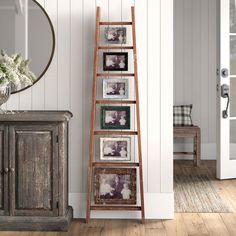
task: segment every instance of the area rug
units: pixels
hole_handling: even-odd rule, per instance
[[[214,187],[211,182],[207,175],[174,175],[174,182],[175,204],[175,212],[181,212],[204,213],[224,213],[231,212],[230,208],[223,201],[219,194]]]

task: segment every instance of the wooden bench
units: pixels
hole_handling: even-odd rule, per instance
[[[174,155],[193,155],[194,157],[194,163],[197,167],[198,166],[200,165],[201,153],[201,132],[199,127],[197,126],[174,126],[174,138],[193,138],[193,152],[174,152]]]

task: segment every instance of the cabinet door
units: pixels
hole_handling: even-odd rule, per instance
[[[0,215],[9,215],[9,206],[8,201],[9,197],[8,180],[8,142],[7,144],[8,138],[8,131],[6,126],[0,126]]]
[[[40,216],[58,216],[58,148],[57,139],[58,130],[57,126],[49,125],[18,125],[18,126],[9,126],[10,138],[10,179],[11,205],[10,207],[12,215],[31,216],[29,215]]]

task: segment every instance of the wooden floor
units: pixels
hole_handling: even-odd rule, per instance
[[[220,213],[222,214],[214,213],[181,213],[175,214],[175,220],[148,220],[144,226],[135,220],[92,220],[90,224],[86,225],[82,220],[74,220],[68,233],[50,232],[0,232],[0,236],[91,236],[157,236],[161,235],[176,236],[174,235],[183,236],[204,236],[208,235],[213,236],[236,236],[236,180],[219,181],[215,179],[215,161],[208,161],[202,162],[201,167],[193,167],[192,162],[188,161],[175,161],[175,172],[194,173],[200,173],[204,174],[208,173],[211,177],[211,181],[221,194],[221,197],[233,208],[233,213]]]

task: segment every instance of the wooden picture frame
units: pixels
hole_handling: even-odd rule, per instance
[[[100,138],[100,160],[105,161],[131,161],[131,138],[122,136],[123,137],[106,137]]]
[[[94,196],[94,200],[95,204],[114,204],[112,205],[120,204],[124,204],[135,205],[137,201],[136,198],[136,168],[94,168],[94,183],[95,187]]]
[[[120,79],[108,78],[104,78],[103,81],[103,98],[112,99],[128,99],[128,79],[124,78]]]
[[[101,106],[101,129],[119,129],[121,130],[126,129],[130,129],[130,106]]]
[[[104,52],[103,55],[103,70],[106,71],[128,71],[128,52]]]

